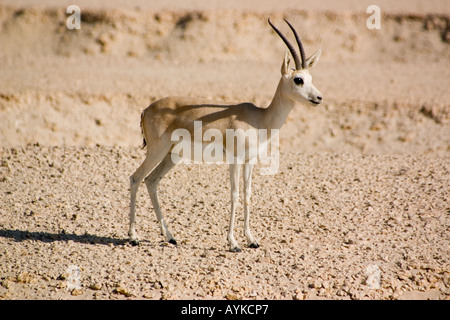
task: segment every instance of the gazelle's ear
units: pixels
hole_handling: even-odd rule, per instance
[[[289,73],[289,72],[290,54],[288,50],[286,50],[285,55],[282,66],[281,67],[281,72],[282,76],[283,76]]]
[[[321,50],[319,49],[318,51],[311,56],[306,60],[306,68],[309,68],[307,69],[314,67],[317,63],[321,54]]]

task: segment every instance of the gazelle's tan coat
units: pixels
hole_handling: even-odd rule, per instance
[[[203,131],[210,129],[219,130],[225,138],[226,129],[258,130],[263,129],[280,129],[296,102],[306,102],[312,105],[316,105],[322,103],[322,96],[312,83],[312,78],[308,70],[316,64],[320,55],[320,50],[309,58],[305,59],[302,45],[293,27],[288,23],[295,35],[300,49],[302,59],[301,64],[299,57],[287,39],[268,21],[287,45],[295,61],[296,69],[289,69],[289,54],[287,50],[281,69],[282,75],[271,103],[266,109],[260,108],[250,103],[233,104],[227,105],[201,99],[174,97],[169,97],[156,101],[143,111],[141,118],[141,126],[147,150],[146,158],[141,165],[130,178],[130,217],[129,236],[132,243],[137,244],[138,240],[135,228],[135,213],[136,193],[141,182],[145,181],[163,235],[168,242],[176,244],[175,239],[169,231],[162,215],[157,196],[157,189],[158,183],[167,172],[177,164],[172,161],[171,153],[174,143],[171,138],[174,131],[181,128],[189,131],[194,139],[194,121],[202,121]],[[251,187],[251,177],[253,165],[247,157],[244,166],[244,231],[249,247],[257,248],[258,244],[251,233],[249,225],[249,211]],[[230,164],[231,198],[231,215],[228,235],[228,239],[231,251],[241,251],[233,235],[233,228],[238,197],[239,165],[235,162]],[[226,140],[223,140],[223,149],[227,150]],[[247,144],[246,148],[254,147]]]

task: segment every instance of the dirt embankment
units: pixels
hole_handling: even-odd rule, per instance
[[[370,30],[366,27],[367,13],[359,12],[341,14],[328,11],[253,12],[230,10],[196,11],[151,11],[123,9],[100,10],[96,9],[83,10],[81,30],[68,30],[66,26],[67,15],[60,9],[41,9],[0,7],[2,42],[1,58],[2,70],[2,91],[0,97],[1,128],[2,146],[13,146],[39,142],[46,145],[105,145],[138,146],[140,138],[139,123],[140,111],[156,99],[170,95],[202,96],[225,101],[250,101],[264,107],[269,104],[278,82],[279,70],[285,50],[284,45],[267,24],[268,15],[290,36],[281,18],[286,17],[298,28],[309,56],[321,47],[323,53],[320,62],[312,71],[315,85],[323,92],[326,104],[320,109],[298,107],[291,114],[282,132],[282,144],[287,148],[303,152],[411,153],[448,155],[449,85],[448,14],[415,14],[383,13],[381,30]]]

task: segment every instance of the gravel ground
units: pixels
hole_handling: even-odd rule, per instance
[[[419,298],[446,299],[450,298],[449,239],[449,159],[423,156],[406,156],[327,154],[304,155],[292,153],[281,153],[280,170],[276,176],[262,176],[255,167],[251,224],[254,235],[262,246],[254,250],[244,246],[241,253],[229,253],[226,238],[229,213],[229,187],[227,167],[223,165],[179,165],[162,180],[160,186],[160,200],[167,222],[178,242],[178,246],[163,243],[145,186],[141,187],[138,194],[137,230],[143,241],[136,248],[127,243],[128,205],[128,177],[139,164],[144,154],[143,150],[118,147],[51,147],[30,146],[21,148],[1,148],[0,213],[0,296],[4,299],[121,299],[125,298],[172,299],[310,299],[321,298],[344,299],[376,299]],[[241,210],[235,227],[238,242],[245,244]],[[71,287],[71,265],[79,268],[79,287]]]

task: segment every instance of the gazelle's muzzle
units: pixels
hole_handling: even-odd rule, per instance
[[[311,91],[308,96],[308,100],[313,104],[317,105],[323,102],[323,97],[320,91],[318,90],[312,85]]]
[[[316,96],[315,98],[311,98],[308,100],[312,103],[317,105],[321,103],[323,99],[322,96]]]

